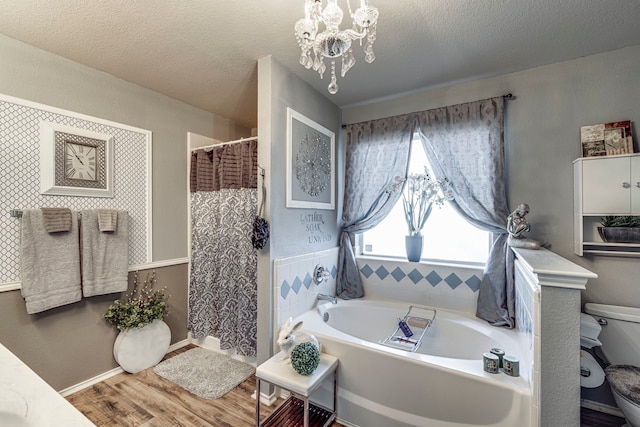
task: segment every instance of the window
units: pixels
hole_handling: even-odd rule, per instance
[[[424,237],[422,260],[471,264],[484,264],[488,256],[491,242],[490,233],[473,226],[457,213],[449,203],[441,207],[435,206],[421,233]],[[390,213],[378,226],[362,234],[362,246],[364,255],[369,255],[389,257],[406,258],[405,237],[408,233],[401,200],[400,198]],[[416,139],[412,144],[409,169],[410,173],[422,173],[425,165],[431,169],[420,140]]]

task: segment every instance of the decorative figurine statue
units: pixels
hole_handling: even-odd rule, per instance
[[[511,247],[531,249],[539,249],[543,246],[539,241],[524,237],[523,233],[530,231],[530,226],[525,217],[530,211],[529,204],[521,203],[516,208],[507,218],[507,231],[509,232],[508,243]]]

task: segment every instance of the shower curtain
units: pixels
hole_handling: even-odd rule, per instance
[[[257,327],[257,254],[252,244],[253,221],[257,213],[257,139],[216,147],[209,151],[201,149],[191,153],[191,195],[192,233],[188,328],[194,338],[215,337],[219,339],[221,350],[234,349],[239,355],[256,357]]]

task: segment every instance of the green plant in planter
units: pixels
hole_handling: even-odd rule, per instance
[[[600,222],[603,227],[640,227],[640,217],[632,216],[611,216],[605,216],[600,218]]]
[[[147,277],[139,290],[138,274],[137,270],[134,274],[134,285],[132,293],[119,300],[114,301],[108,308],[106,312],[103,316],[107,322],[121,331],[133,328],[140,328],[152,322],[157,319],[163,320],[168,313],[168,308],[167,301],[169,297],[166,293],[166,287],[161,290],[152,289],[157,282],[155,270]]]

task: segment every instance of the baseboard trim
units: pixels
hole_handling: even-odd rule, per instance
[[[210,336],[200,339],[193,338],[189,331],[188,338],[191,343],[200,347],[204,348],[224,354],[235,359],[251,365],[255,367],[256,365],[256,358],[239,355],[233,350],[224,350],[220,348],[220,339]]]
[[[114,376],[124,372],[124,370],[120,367],[118,367],[99,375],[81,382],[77,384],[59,391],[59,394],[65,397],[75,393]]]
[[[118,367],[81,382],[77,384],[59,391],[59,394],[65,397],[75,393],[114,376],[124,372],[124,370],[120,367]],[[191,340],[187,339],[175,343],[169,346],[167,353],[169,353],[175,350],[185,346],[191,344]]]
[[[603,403],[588,400],[584,399],[581,399],[580,405],[585,408],[615,416],[622,418],[624,418],[624,416],[620,409]]]

